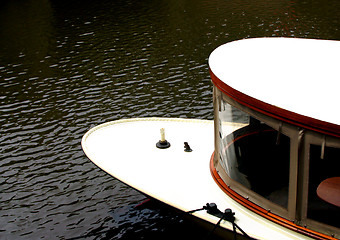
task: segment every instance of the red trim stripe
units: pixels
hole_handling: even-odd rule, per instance
[[[319,240],[337,240],[337,239],[309,229],[303,227],[295,224],[288,220],[270,212],[248,200],[237,193],[228,187],[219,175],[213,163],[214,159],[214,153],[213,153],[210,160],[210,168],[211,174],[213,178],[219,187],[230,197],[237,202],[251,211],[273,222],[303,235]]]
[[[309,117],[292,112],[272,105],[266,103],[242,93],[232,88],[219,79],[209,68],[211,78],[214,85],[219,88],[222,92],[241,104],[261,113],[291,124],[332,136],[340,137],[340,126],[335,124],[330,123]]]

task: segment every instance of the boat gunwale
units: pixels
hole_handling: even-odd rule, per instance
[[[85,144],[86,139],[94,132],[102,128],[108,127],[112,125],[115,125],[123,123],[129,123],[141,121],[141,122],[150,121],[154,121],[175,122],[191,122],[210,123],[210,124],[214,121],[212,120],[201,119],[185,118],[173,118],[153,117],[148,117],[144,118],[131,118],[115,120],[103,123],[93,127],[88,130],[83,136],[81,142],[84,152],[86,153],[87,148]]]

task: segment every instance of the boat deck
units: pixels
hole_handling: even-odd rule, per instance
[[[186,212],[201,208],[207,203],[216,203],[220,211],[230,207],[235,213],[236,222],[248,235],[258,239],[309,239],[275,224],[251,212],[228,197],[215,182],[210,171],[210,159],[214,150],[214,121],[164,118],[137,118],[110,122],[95,127],[87,132],[82,139],[82,145],[85,153],[96,165],[117,179],[145,194],[180,210]],[[192,213],[197,217],[213,224],[217,223],[219,218],[209,214],[205,210]],[[160,149],[155,146],[160,139],[160,128],[165,128],[165,138],[172,145],[166,149]],[[232,225],[226,221],[222,221],[220,225],[224,228],[232,230]],[[184,142],[188,142],[193,152],[184,152]],[[241,126],[231,125],[230,132]]]

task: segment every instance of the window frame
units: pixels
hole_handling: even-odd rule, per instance
[[[225,93],[216,86],[213,89],[213,94],[215,134],[215,151],[213,164],[219,176],[229,189],[244,198],[241,202],[249,201],[255,204],[269,213],[273,213],[280,217],[282,217],[301,227],[311,229],[331,236],[340,237],[339,229],[335,227],[307,218],[309,166],[310,161],[309,154],[311,144],[321,145],[325,142],[325,147],[333,147],[340,148],[340,140],[339,138],[321,133],[288,123],[265,114],[242,104]],[[288,203],[287,209],[280,206],[249,189],[229,177],[219,162],[220,154],[219,129],[219,113],[222,100],[255,118],[263,122],[275,130],[280,132],[290,138],[290,161]]]
[[[214,165],[219,174],[228,187],[249,201],[250,201],[268,211],[283,217],[291,221],[294,221],[296,213],[296,197],[297,187],[295,183],[297,182],[298,158],[298,150],[296,146],[298,145],[298,128],[296,127],[273,118],[242,105],[233,99],[226,95],[216,87],[214,87],[214,116],[218,121],[215,121],[215,154]],[[290,138],[290,163],[288,193],[288,206],[285,208],[267,199],[251,190],[234,180],[230,178],[223,168],[219,163],[220,153],[219,137],[219,112],[222,99],[223,100],[232,106],[261,121],[275,130],[285,135]]]
[[[301,164],[299,176],[300,174],[301,176],[299,180],[301,183],[300,198],[299,196],[300,202],[297,207],[298,207],[298,213],[300,213],[300,225],[331,235],[338,237],[340,236],[340,232],[338,228],[319,221],[308,218],[308,197],[309,191],[310,157],[310,145],[316,145],[328,147],[339,148],[340,150],[340,140],[334,137],[321,134],[310,130],[304,132],[303,141],[303,147],[301,150],[301,156],[300,160]]]

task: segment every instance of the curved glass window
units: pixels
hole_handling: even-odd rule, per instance
[[[288,123],[245,105],[241,102],[215,88],[214,92],[215,122],[215,153],[214,164],[218,173],[230,190],[237,193],[243,197],[244,207],[250,203],[246,199],[279,216],[287,219],[301,226],[329,235],[339,236],[340,220],[340,142],[339,138],[317,132]]]
[[[219,149],[220,163],[230,178],[238,182],[248,189],[281,206],[287,209],[288,201],[289,171],[290,157],[290,139],[269,126],[246,113],[232,106],[225,101],[221,99],[219,110]]]

